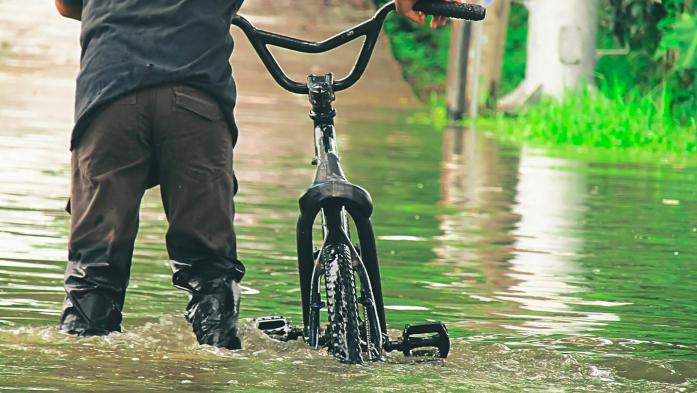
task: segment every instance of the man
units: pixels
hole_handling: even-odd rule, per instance
[[[241,348],[237,330],[240,295],[239,283],[246,270],[237,257],[233,220],[236,183],[232,167],[233,149],[237,136],[233,113],[236,92],[229,63],[233,45],[229,31],[231,18],[244,0],[54,0],[61,15],[82,21],[81,44],[81,67],[77,82],[75,125],[71,140],[71,228],[69,242],[69,259],[65,276],[66,297],[60,323],[60,330],[75,335],[104,335],[121,330],[122,312],[139,218],[140,201],[147,188],[160,184],[163,204],[169,224],[166,241],[173,272],[173,284],[192,295],[185,314],[200,343],[232,349]],[[425,17],[413,11],[414,0],[397,0],[399,11],[422,25]],[[432,27],[446,23],[444,17],[432,21]]]

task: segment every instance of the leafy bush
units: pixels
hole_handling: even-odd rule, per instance
[[[684,13],[672,18],[668,18],[660,22],[659,25],[665,32],[660,43],[658,53],[663,56],[667,55],[671,50],[676,51],[678,55],[673,67],[678,71],[691,70],[697,69],[697,17],[693,16],[688,13]]]
[[[448,27],[435,30],[428,29],[428,21],[424,28],[396,14],[392,14],[387,20],[385,26],[385,31],[389,36],[391,42],[393,54],[402,66],[403,76],[411,85],[418,97],[425,101],[432,93],[443,94],[447,75],[448,55],[451,29]],[[386,0],[375,0],[376,5],[379,6],[387,2]]]
[[[600,70],[605,76],[619,79],[627,85],[634,85],[653,86],[661,77],[661,72],[666,69],[660,65],[660,59],[655,59],[654,55],[659,44],[662,33],[657,23],[668,15],[667,6],[673,7],[675,0],[667,0],[663,2],[652,0],[601,0],[600,25],[602,36],[605,31],[615,38],[616,43],[622,47],[626,46],[631,50],[626,57],[608,57],[602,59]],[[602,63],[609,63],[607,67],[602,67]]]
[[[617,79],[626,86],[637,86],[643,90],[651,89],[656,85],[667,83],[674,94],[672,105],[680,112],[690,108],[694,109],[697,104],[697,82],[694,75],[694,50],[690,53],[690,45],[694,45],[697,34],[696,18],[690,14],[693,10],[692,1],[678,0],[602,0],[601,28],[612,33],[619,44],[628,46],[630,51],[627,56],[602,58],[598,65],[598,73],[609,80]],[[691,63],[691,67],[683,67]]]
[[[665,32],[660,43],[656,56],[660,58],[667,58],[671,60],[669,71],[666,76],[667,83],[676,87],[675,95],[676,107],[686,113],[693,113],[697,111],[697,18],[689,13],[684,13],[675,17],[664,19],[659,25]],[[684,122],[687,118],[684,114],[679,120]]]
[[[501,87],[501,94],[504,95],[514,90],[523,80],[525,76],[525,72],[527,56],[527,47],[528,19],[529,13],[526,7],[519,3],[511,3],[508,29],[506,37],[506,44],[504,54]]]

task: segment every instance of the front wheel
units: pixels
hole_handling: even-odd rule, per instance
[[[325,246],[322,252],[321,259],[324,266],[327,308],[329,316],[329,323],[327,332],[328,348],[335,357],[344,362],[356,364],[363,363],[361,351],[361,340],[356,292],[351,250],[347,245],[340,243],[333,243]]]

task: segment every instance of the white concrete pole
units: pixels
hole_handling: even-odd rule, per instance
[[[524,3],[529,10],[529,22],[527,48],[526,78],[517,89],[499,102],[499,109],[506,110],[514,109],[542,95],[560,99],[566,90],[574,89],[592,83],[596,60],[596,44],[598,0],[526,0]]]

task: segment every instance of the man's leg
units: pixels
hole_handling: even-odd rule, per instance
[[[97,115],[72,152],[71,214],[71,230],[69,242],[69,260],[65,275],[66,298],[59,329],[72,334],[85,335],[101,335],[120,330],[125,292],[129,278],[132,254],[139,221],[139,207],[147,183],[152,153],[148,138],[148,126],[138,118],[138,105],[135,93],[120,99],[109,105]]]
[[[234,225],[234,177],[232,167],[232,139],[231,132],[217,103],[210,97],[195,89],[182,86],[158,88],[158,105],[154,130],[156,151],[159,167],[163,203],[170,226],[166,237],[168,250],[174,272],[173,285],[190,292],[191,299],[187,307],[186,318],[191,323],[200,343],[233,349],[241,347],[237,334],[237,322],[240,296],[239,283],[244,273],[244,267],[237,259]]]

